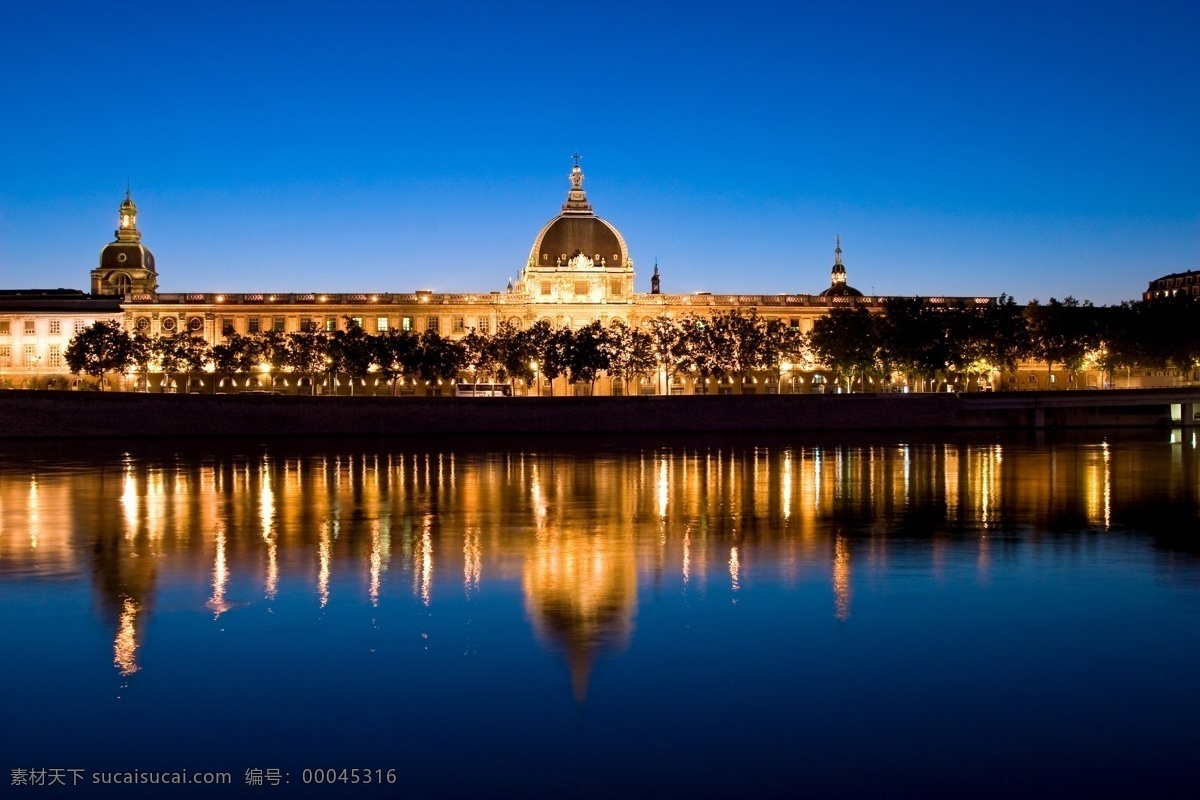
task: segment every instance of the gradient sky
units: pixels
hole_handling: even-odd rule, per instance
[[[627,3],[551,4],[350,2],[61,3],[37,1],[6,6],[0,39],[0,288],[86,287],[101,247],[113,238],[117,206],[130,178],[145,242],[157,256],[161,291],[486,291],[502,289],[524,264],[536,233],[565,200],[572,150],[582,153],[589,200],[626,236],[643,292],[658,257],[666,292],[816,293],[828,285],[834,235],[841,233],[850,284],[876,294],[1014,295],[1019,301],[1071,295],[1105,304],[1138,297],[1152,277],[1200,267],[1200,2],[1181,2]]]

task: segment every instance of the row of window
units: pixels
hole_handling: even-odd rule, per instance
[[[45,359],[41,359],[37,354],[36,345],[29,344],[23,347],[23,361],[19,364],[13,364],[13,351],[11,345],[0,345],[0,368],[18,366],[56,368],[63,366],[63,359],[62,350],[56,347],[49,348]]]
[[[287,332],[286,317],[252,317],[244,318],[245,334],[255,334],[269,331],[276,332]],[[416,318],[407,315],[396,319],[381,316],[374,318],[372,332],[381,333],[394,328],[407,331],[417,330]],[[300,331],[315,331],[320,330],[331,332],[338,330],[341,326],[339,317],[329,316],[322,318],[300,317],[298,327]],[[221,334],[227,336],[237,332],[240,326],[234,317],[221,317]],[[467,329],[467,317],[454,315],[451,319],[451,331],[455,333],[465,333]],[[440,317],[431,316],[424,319],[424,330],[432,332],[440,332]],[[475,330],[486,335],[490,330],[489,318],[481,317],[475,320]],[[367,330],[367,320],[362,317],[354,316],[350,317],[351,323]]]
[[[586,296],[591,294],[591,285],[589,281],[574,281],[573,286],[574,294],[578,296]],[[611,279],[609,285],[609,291],[611,296],[620,296],[622,293],[622,283],[621,279]],[[553,285],[551,281],[541,281],[539,287],[541,296],[550,296],[553,292]]]
[[[62,334],[63,324],[63,319],[49,319],[48,324],[48,336],[58,336]],[[36,335],[36,319],[24,319],[22,325],[16,327],[27,335]],[[12,320],[0,320],[0,335],[11,335],[14,328]],[[74,320],[74,333],[80,333],[88,326],[84,320]]]

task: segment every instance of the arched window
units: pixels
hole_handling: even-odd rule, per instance
[[[123,295],[128,294],[131,290],[131,279],[127,274],[119,273],[114,276],[111,281],[114,293]]]

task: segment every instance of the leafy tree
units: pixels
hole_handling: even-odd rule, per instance
[[[140,332],[136,332],[132,337],[131,362],[139,374],[148,392],[149,389],[149,380],[150,368],[154,358],[153,339]]]
[[[93,325],[76,335],[70,342],[64,352],[64,357],[73,374],[85,374],[98,378],[101,390],[103,390],[103,375],[109,372],[124,373],[133,362],[134,347],[132,339],[117,322],[97,321]]]
[[[536,376],[532,364],[538,353],[538,341],[542,335],[542,329],[537,326],[523,330],[507,321],[499,326],[495,334],[491,337],[497,363],[497,372],[500,379],[509,381],[511,386],[515,391],[515,381],[521,379],[531,386]]]
[[[416,355],[419,345],[419,337],[414,331],[391,328],[373,337],[374,353],[374,362],[378,365],[381,372],[389,382],[394,396],[399,377],[407,375],[415,376]]]
[[[933,306],[921,298],[889,298],[885,303],[884,313],[878,324],[878,342],[888,362],[905,375],[910,386],[923,385],[925,381],[933,382],[944,376],[952,356],[948,334],[950,330],[944,310]]]
[[[328,338],[324,332],[311,330],[287,334],[284,366],[310,380],[310,394],[315,394],[316,386],[315,375],[323,370],[327,358]]]
[[[625,395],[629,394],[628,384],[631,379],[654,370],[656,364],[652,336],[645,331],[630,326],[622,320],[616,319],[611,323],[609,343],[610,349],[608,373],[622,382]]]
[[[1076,372],[1083,366],[1084,359],[1090,350],[1098,349],[1099,339],[1097,334],[1095,309],[1090,302],[1082,304],[1071,296],[1060,302],[1052,297],[1047,305],[1039,305],[1036,300],[1030,303],[1026,311],[1032,344],[1031,353],[1047,365],[1048,375],[1052,373],[1053,364],[1060,364],[1071,373],[1072,381]]]
[[[564,350],[565,363],[570,384],[586,382],[592,390],[599,373],[608,370],[611,364],[611,341],[610,332],[596,319],[587,325],[572,332],[569,340],[565,341]]]
[[[222,343],[215,345],[211,348],[211,359],[217,373],[231,379],[238,374],[252,371],[257,362],[256,357],[257,347],[251,338],[233,332],[227,335]],[[218,382],[214,381],[214,393]]]
[[[537,354],[541,373],[550,381],[551,395],[553,395],[553,381],[567,373],[569,368],[569,353],[573,343],[574,336],[571,328],[551,328],[546,324],[549,329],[549,334],[535,339],[535,346],[539,347]]]
[[[712,323],[709,318],[690,312],[677,324],[678,338],[673,348],[667,349],[668,356],[677,360],[679,370],[695,372],[699,381],[705,382],[715,374],[721,374],[719,365],[722,357],[721,347],[722,343],[716,340]]]
[[[478,385],[480,374],[487,380],[493,378],[500,368],[499,351],[497,344],[497,338],[481,334],[472,328],[461,341],[464,348],[465,367],[471,372],[474,385]]]
[[[417,358],[416,371],[421,378],[430,382],[441,380],[455,381],[465,364],[466,351],[462,344],[449,338],[445,338],[433,331],[426,331],[421,334],[416,354]]]
[[[816,357],[838,375],[839,380],[844,380],[848,392],[856,379],[862,381],[867,373],[877,368],[879,363],[879,328],[875,319],[865,307],[857,306],[853,308],[835,308],[827,315],[816,320],[810,337],[810,344]]]
[[[185,331],[178,331],[173,336],[156,338],[152,344],[152,349],[164,374],[161,390],[165,393],[171,374],[184,375],[184,391],[189,393],[192,376],[203,370],[210,360],[210,350],[204,340]]]
[[[337,373],[345,372],[350,378],[350,393],[353,397],[356,382],[365,379],[374,361],[375,349],[372,339],[352,317],[345,317],[346,329],[335,331],[329,339],[328,349],[330,377],[336,378]]]
[[[668,381],[677,373],[689,365],[688,343],[684,341],[684,327],[664,315],[649,320],[649,332],[658,367],[664,381]],[[665,386],[660,386],[660,392],[665,394]],[[689,319],[696,320],[696,315],[689,315]]]
[[[275,331],[266,331],[255,335],[254,340],[254,348],[259,361],[258,365],[260,369],[265,365],[270,389],[274,390],[277,373],[286,369],[292,360],[289,351],[291,340],[284,333]]]

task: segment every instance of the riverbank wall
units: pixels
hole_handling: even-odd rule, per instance
[[[875,430],[940,430],[1000,428],[1145,427],[1192,424],[1195,408],[1200,408],[1200,391],[1194,389],[981,393],[977,394],[900,394],[485,398],[314,397],[259,395],[196,395],[0,390],[0,438],[102,438],[349,436],[500,435]]]

